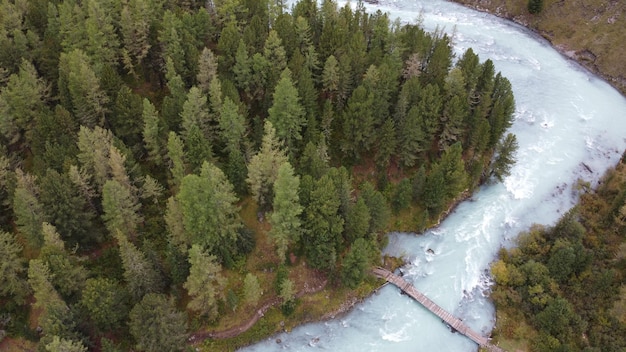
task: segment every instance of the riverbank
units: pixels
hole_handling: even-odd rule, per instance
[[[555,49],[565,56],[574,60],[595,74],[603,78],[626,96],[626,67],[623,63],[623,55],[625,48],[626,32],[622,30],[626,27],[626,2],[613,0],[592,0],[584,2],[545,0],[542,12],[536,15],[528,14],[525,1],[499,0],[452,0],[458,3],[480,11],[489,13],[509,20],[528,28],[548,40]]]

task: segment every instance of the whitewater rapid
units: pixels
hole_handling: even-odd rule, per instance
[[[484,60],[491,59],[496,67],[511,81],[516,100],[515,121],[510,131],[517,135],[519,146],[516,165],[504,183],[484,187],[469,200],[460,204],[440,226],[419,236],[412,234],[391,234],[387,253],[403,256],[411,263],[403,269],[406,278],[425,294],[445,309],[461,318],[474,329],[488,335],[494,325],[494,307],[484,295],[490,284],[487,268],[500,247],[510,245],[518,233],[534,223],[550,225],[575,204],[576,198],[571,186],[580,178],[595,184],[606,169],[616,164],[626,147],[626,99],[606,83],[559,54],[543,40],[523,28],[492,16],[440,0],[389,0],[376,5],[366,4],[368,10],[380,10],[406,22],[420,21],[427,30],[442,29],[453,36],[454,51],[459,55],[470,47]],[[244,349],[250,351],[477,351],[477,346],[467,338],[451,332],[440,320],[393,287],[388,286],[338,319],[303,326]],[[342,7],[346,1],[337,1]]]

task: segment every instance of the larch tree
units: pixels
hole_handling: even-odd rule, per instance
[[[235,244],[238,236],[237,232],[242,224],[238,213],[239,209],[236,205],[237,199],[232,186],[222,171],[211,163],[204,162],[200,175],[191,174],[184,177],[181,184],[179,194],[175,197],[180,206],[185,233],[187,243],[199,244],[211,254],[217,255],[223,260],[231,260],[236,251]]]
[[[181,113],[182,138],[186,140],[190,130],[193,126],[197,126],[202,130],[204,126],[209,124],[209,117],[207,107],[207,97],[202,93],[198,87],[194,86],[189,91]]]
[[[134,301],[139,301],[145,295],[149,293],[159,292],[163,284],[162,279],[159,274],[148,260],[143,252],[136,248],[134,244],[130,242],[122,232],[117,231],[115,235],[119,247],[119,251],[124,271],[123,275],[126,283],[128,291]]]
[[[78,135],[78,145],[79,151],[77,158],[81,166],[81,171],[88,177],[93,178],[93,182],[96,186],[97,193],[100,193],[105,183],[109,178],[110,167],[109,166],[110,152],[113,142],[113,136],[111,132],[98,126],[92,129],[85,126],[81,126]]]
[[[185,313],[178,310],[175,305],[173,300],[162,294],[149,293],[139,303],[134,306],[129,315],[129,329],[136,342],[135,347],[139,350],[150,352],[175,352],[184,350],[187,343],[187,318]]]
[[[102,195],[102,203],[103,213],[102,217],[110,234],[114,234],[118,231],[124,231],[127,235],[132,235],[136,234],[139,226],[143,219],[139,211],[141,206],[135,194],[131,193],[130,189],[119,182],[115,180],[107,180],[103,188]]]
[[[218,314],[218,301],[224,298],[224,289],[226,284],[226,280],[221,273],[222,269],[215,256],[211,255],[204,251],[200,245],[194,244],[189,250],[188,255],[188,259],[190,266],[189,276],[183,286],[191,297],[187,307],[211,319],[216,319]]]
[[[301,230],[300,214],[302,213],[303,209],[299,202],[298,191],[299,193],[299,177],[295,175],[292,167],[287,161],[279,167],[277,178],[274,187],[273,211],[269,218],[272,228],[269,233],[273,240],[276,246],[278,256],[281,262],[285,261],[288,248],[299,241]]]
[[[23,60],[20,66],[18,73],[9,76],[5,86],[0,89],[0,131],[10,144],[18,143],[21,139],[24,142],[31,139],[26,134],[32,130],[38,114],[42,114],[48,95],[48,88],[44,81],[38,77],[36,69],[29,61]]]
[[[135,72],[135,69],[141,65],[151,49],[150,37],[150,27],[155,18],[157,10],[154,1],[130,0],[122,6],[120,21],[120,32],[122,36],[122,55],[124,59],[126,68],[131,72]]]
[[[184,161],[184,146],[183,142],[179,136],[174,132],[170,130],[167,146],[168,155],[169,163],[169,168],[171,175],[171,182],[174,186],[179,187],[186,172]]]
[[[266,40],[263,51],[263,55],[267,61],[270,63],[268,75],[268,87],[273,88],[281,77],[282,73],[287,66],[287,57],[286,52],[282,44],[282,41],[277,31],[271,29]]]
[[[162,161],[161,132],[162,128],[159,121],[159,113],[151,102],[146,98],[144,98],[143,103],[142,120],[143,118],[143,130],[142,135],[145,149],[147,150],[149,158],[155,165],[160,165]]]
[[[300,103],[300,99],[298,95],[298,91],[294,85],[291,76],[291,72],[287,67],[281,74],[273,95],[273,103],[268,112],[269,118],[276,130],[277,136],[282,140],[290,153],[296,153],[296,142],[302,139],[301,131],[306,121],[305,111]]]
[[[102,66],[116,66],[119,59],[120,49],[120,42],[115,28],[117,20],[113,18],[113,8],[106,8],[107,3],[95,0],[89,0],[82,4],[86,9],[87,17],[84,23],[85,29],[87,36],[87,43],[84,49],[95,64],[94,68],[97,73],[102,72]]]
[[[44,244],[41,249],[39,257],[47,266],[50,270],[51,274],[50,280],[59,294],[65,297],[69,297],[83,289],[88,273],[86,269],[79,263],[77,258],[66,251],[65,245],[55,227],[45,221],[42,225],[42,231],[44,239]]]
[[[116,280],[109,278],[97,277],[86,280],[85,286],[81,294],[80,305],[88,314],[91,321],[102,331],[107,331],[119,328],[126,319],[129,312],[127,292]]]
[[[25,261],[21,254],[23,249],[16,239],[14,235],[8,232],[0,231],[0,258],[3,258],[0,262],[0,296],[5,297],[9,297],[18,304],[24,304],[25,300],[29,293],[29,286],[26,280],[26,270]]]
[[[105,114],[107,111],[107,104],[110,100],[100,85],[100,81],[90,63],[88,56],[82,50],[75,50],[68,53],[61,53],[59,65],[59,89],[62,93],[67,92],[69,96],[65,107],[69,110],[73,112],[82,125],[91,128],[98,126],[102,126],[105,120]]]
[[[260,299],[263,293],[260,285],[257,276],[251,273],[247,273],[245,277],[244,282],[244,293],[245,301],[251,305],[255,306]]]
[[[252,194],[261,209],[266,210],[270,209],[273,198],[273,185],[277,178],[280,165],[287,161],[287,157],[284,151],[282,150],[281,145],[271,121],[266,120],[264,127],[264,134],[261,148],[257,154],[252,157],[248,166],[248,175],[247,182],[250,188]]]
[[[17,180],[17,186],[13,195],[13,210],[15,217],[15,223],[19,232],[24,236],[29,246],[34,249],[40,248],[43,244],[43,237],[41,231],[41,224],[48,219],[43,206],[39,200],[39,188],[35,183],[34,177],[29,174],[24,174],[20,169],[16,170]]]
[[[209,88],[212,81],[217,78],[218,64],[217,58],[211,49],[205,47],[202,51],[198,59],[198,72],[196,76],[196,83],[201,92],[205,94],[209,94]]]

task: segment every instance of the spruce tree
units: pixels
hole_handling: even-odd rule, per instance
[[[187,318],[185,313],[178,310],[175,305],[173,300],[162,294],[149,293],[139,303],[134,306],[129,315],[129,329],[136,342],[135,347],[139,350],[150,352],[175,352],[184,350],[187,340]]]
[[[276,131],[277,136],[283,141],[289,153],[296,153],[296,142],[302,139],[301,131],[306,121],[305,112],[300,102],[297,90],[293,83],[290,70],[287,67],[281,74],[273,96],[273,102],[272,106],[268,111],[268,118],[272,123]]]

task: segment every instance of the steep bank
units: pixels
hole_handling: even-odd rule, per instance
[[[563,54],[577,61],[595,73],[603,77],[611,84],[626,95],[626,66],[623,62],[623,55],[626,50],[626,30],[626,2],[618,0],[576,0],[572,1],[552,0],[544,0],[543,10],[539,14],[531,15],[527,9],[527,0],[454,0],[458,3],[508,19],[532,29],[548,40]]]

